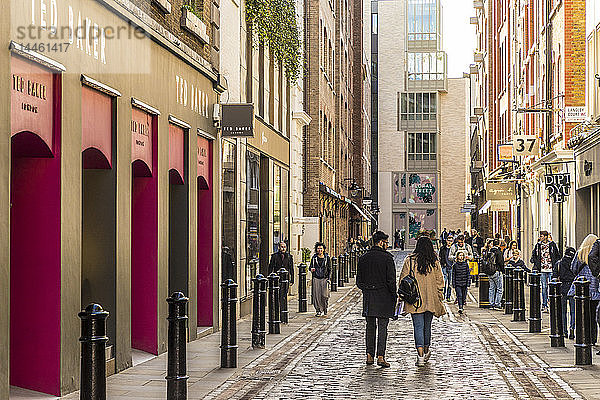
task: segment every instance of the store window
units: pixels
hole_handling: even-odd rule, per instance
[[[408,203],[415,204],[433,204],[437,202],[437,180],[435,174],[408,174],[408,184],[409,194]]]
[[[277,165],[274,165],[273,177],[274,183],[273,206],[273,252],[276,252],[280,241],[284,241],[289,246],[289,171]]]
[[[260,156],[252,152],[248,151],[246,154],[247,166],[247,180],[246,184],[247,190],[247,203],[246,207],[247,223],[247,252],[246,256],[248,261],[258,260],[260,248],[259,242],[260,230]]]
[[[416,245],[416,242],[420,234],[429,234],[436,229],[437,209],[427,209],[425,210],[412,210],[408,212],[409,224],[409,241],[408,245],[412,247]]]
[[[406,181],[407,177],[406,174],[399,173],[394,171],[393,176],[393,203],[398,204],[407,202],[406,195],[407,182]]]
[[[399,109],[400,113],[400,118],[402,121],[425,120],[437,120],[437,97],[436,93],[400,93],[400,105]]]
[[[223,201],[222,228],[222,279],[232,279],[237,282],[238,281],[236,263],[237,218],[236,213],[236,144],[224,139],[222,153],[222,191]]]

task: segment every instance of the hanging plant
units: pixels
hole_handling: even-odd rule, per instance
[[[246,0],[246,21],[250,29],[257,34],[258,41],[267,45],[278,63],[282,63],[288,80],[293,83],[298,79],[300,71],[301,53],[301,46],[295,12],[295,4],[293,0]]]

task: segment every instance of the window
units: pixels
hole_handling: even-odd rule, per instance
[[[408,80],[443,80],[445,77],[445,68],[446,60],[444,52],[408,52]]]
[[[372,21],[371,25],[372,29],[372,34],[378,34],[378,15],[377,13],[373,13],[372,16]]]
[[[437,157],[436,137],[436,133],[425,133],[420,132],[416,133],[408,133],[408,161],[435,161]]]
[[[437,9],[436,0],[409,0],[408,3],[407,17],[408,21],[408,40],[436,40],[437,32]]]
[[[401,93],[400,98],[400,118],[402,121],[425,120],[436,120],[437,116],[437,98],[436,93]]]

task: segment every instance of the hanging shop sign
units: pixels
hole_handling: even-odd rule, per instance
[[[569,195],[571,185],[569,173],[563,173],[561,174],[549,174],[545,175],[545,187],[548,192],[549,198],[555,203],[563,203]]]
[[[514,135],[513,138],[512,145],[513,151],[515,156],[535,156],[539,155],[540,151],[540,141],[539,137],[532,135]]]
[[[516,200],[516,193],[515,184],[512,182],[487,182],[486,185],[486,200]]]
[[[495,200],[497,201],[492,201],[490,207],[489,206],[489,211],[494,212],[506,212],[510,211],[510,202],[506,200]]]
[[[499,144],[497,148],[498,148],[498,161],[502,162],[505,161],[513,161],[513,145],[511,144]]]
[[[253,104],[223,104],[221,107],[221,115],[222,137],[254,137],[254,108]]]

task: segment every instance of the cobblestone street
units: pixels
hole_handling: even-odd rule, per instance
[[[411,317],[404,317],[390,323],[387,357],[392,366],[388,369],[365,365],[364,334],[365,324],[361,314],[361,292],[354,288],[347,295],[346,299],[338,303],[327,318],[314,318],[292,337],[245,368],[206,397],[216,399],[297,399],[320,398],[342,399],[363,398],[391,398],[430,399],[442,395],[447,399],[517,399],[534,398],[563,399],[582,398],[546,365],[517,340],[510,332],[499,327],[471,322],[468,317],[455,315],[449,306],[447,316],[433,321],[433,355],[428,366],[421,368],[415,367]],[[397,265],[402,257],[397,255]]]

